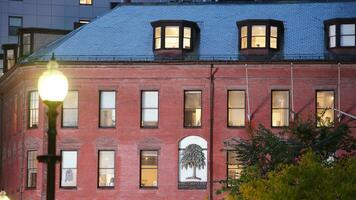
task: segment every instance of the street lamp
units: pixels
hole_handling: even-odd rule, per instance
[[[61,157],[56,155],[56,136],[57,132],[56,127],[57,109],[59,105],[61,105],[68,92],[68,81],[64,74],[58,70],[58,66],[59,66],[54,57],[53,53],[51,59],[47,65],[47,69],[40,77],[38,81],[38,88],[39,94],[43,102],[47,105],[48,109],[47,113],[48,119],[48,129],[47,133],[48,137],[48,155],[43,155],[36,157],[40,162],[47,163],[47,191],[46,200],[55,200],[55,170],[56,162],[61,162]]]
[[[1,191],[0,194],[0,200],[10,200],[8,196],[7,196],[5,191]]]

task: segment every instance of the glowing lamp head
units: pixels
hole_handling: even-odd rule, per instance
[[[5,191],[1,191],[0,194],[0,200],[10,200],[8,196],[7,196]]]
[[[68,81],[64,74],[60,71],[58,69],[58,64],[54,58],[54,55],[52,55],[52,58],[47,65],[47,69],[40,77],[38,81],[38,88],[39,94],[42,100],[45,101],[57,101],[62,102],[66,96],[68,91]]]

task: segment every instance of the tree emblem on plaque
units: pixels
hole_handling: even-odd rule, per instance
[[[201,180],[201,178],[196,176],[196,169],[204,169],[205,165],[205,159],[206,159],[202,149],[199,145],[195,144],[189,144],[184,150],[182,154],[182,157],[181,162],[182,168],[189,169],[187,168],[191,168],[193,169],[193,173],[191,177],[185,178],[188,179],[197,180]]]

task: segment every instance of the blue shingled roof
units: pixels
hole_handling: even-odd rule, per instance
[[[147,59],[153,58],[152,43],[152,28],[150,22],[158,20],[183,20],[196,21],[200,29],[200,45],[198,53],[202,57],[217,56],[232,56],[238,54],[238,45],[236,21],[248,19],[273,19],[283,21],[284,25],[284,40],[282,53],[288,55],[300,54],[323,55],[326,51],[324,37],[324,20],[335,18],[356,18],[356,2],[337,2],[323,3],[311,2],[309,3],[270,3],[248,4],[206,4],[172,5],[168,4],[158,5],[124,5],[117,8],[55,42],[31,55],[30,59],[41,59],[48,58],[53,51],[59,59],[66,60],[90,60],[94,58],[104,60],[115,57],[119,59],[129,58],[133,59],[143,57]]]

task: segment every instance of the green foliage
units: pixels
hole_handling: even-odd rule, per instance
[[[309,150],[296,165],[284,165],[278,170],[268,172],[266,178],[254,178],[240,186],[241,198],[248,200],[282,200],[286,199],[291,200],[299,200],[303,199],[308,200],[351,200],[355,198],[356,194],[356,157],[350,157],[341,161],[335,162],[332,166],[328,166],[323,163],[321,158]]]
[[[307,198],[309,194],[307,189],[302,194],[300,190],[313,188],[312,192],[316,195],[325,190],[330,185],[324,185],[322,177],[327,175],[322,173],[327,173],[335,178],[328,177],[331,179],[326,184],[337,184],[336,177],[343,177],[342,170],[335,172],[330,169],[341,169],[341,166],[347,167],[355,167],[355,159],[353,158],[339,166],[328,163],[327,160],[335,160],[334,156],[339,150],[352,156],[356,149],[356,141],[351,132],[346,124],[338,124],[334,127],[316,127],[315,121],[297,119],[291,126],[278,133],[274,133],[270,130],[261,125],[256,130],[252,130],[250,139],[236,139],[232,142],[226,143],[229,148],[237,151],[237,155],[236,159],[246,167],[243,171],[239,180],[227,180],[220,181],[223,187],[216,192],[219,193],[228,192],[227,197],[234,200],[241,199],[312,199],[314,198]],[[289,180],[287,175],[277,181],[272,177],[279,177],[284,171],[288,171],[289,175],[296,178],[287,183],[282,182]],[[338,189],[343,188],[350,193],[350,185],[355,187],[355,182],[348,182]],[[314,199],[330,199],[328,195],[316,197]],[[305,172],[295,169],[296,166],[305,167]],[[267,196],[270,189],[277,196]],[[278,184],[285,184],[285,189],[278,188]],[[347,197],[339,198],[342,193],[336,193],[340,196],[335,200],[347,199]],[[300,160],[308,151],[313,152],[308,154],[300,162]],[[283,192],[291,196],[279,196],[276,194],[283,194]],[[346,170],[347,176],[351,177],[351,171]],[[268,180],[274,180],[275,188],[269,185],[273,183]],[[242,198],[242,193],[250,195]],[[298,179],[299,175],[306,179]],[[332,168],[327,168],[329,164]],[[304,181],[302,185],[299,181]],[[341,173],[336,176],[335,173]],[[265,192],[257,192],[261,190]],[[293,194],[297,195],[296,198]],[[353,175],[353,181],[355,180]]]

